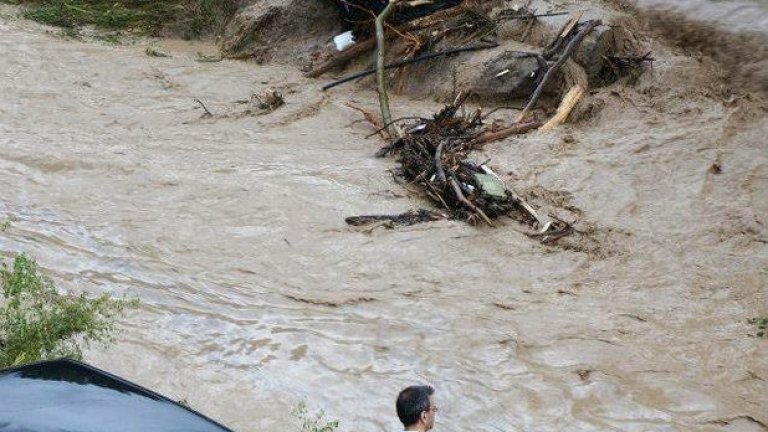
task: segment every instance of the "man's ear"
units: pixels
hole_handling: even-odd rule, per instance
[[[428,411],[422,411],[422,412],[420,415],[420,421],[424,424],[428,424],[428,420],[427,415],[428,415]]]

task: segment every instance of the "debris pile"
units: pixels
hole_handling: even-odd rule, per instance
[[[352,225],[388,222],[386,226],[407,225],[434,220],[443,217],[494,226],[494,218],[508,216],[534,229],[529,235],[546,243],[555,241],[574,232],[572,224],[549,216],[540,216],[535,209],[511,189],[487,164],[473,161],[470,157],[471,152],[487,143],[538,129],[549,130],[563,123],[585,95],[589,83],[584,70],[572,58],[580,45],[592,31],[602,25],[600,20],[580,21],[581,13],[573,14],[565,23],[552,41],[539,52],[514,52],[515,58],[532,58],[537,68],[533,76],[533,87],[526,104],[510,125],[501,127],[498,123],[487,126],[480,108],[467,114],[463,106],[471,92],[463,91],[452,102],[430,118],[419,118],[414,122],[397,124],[390,112],[384,70],[401,64],[385,65],[383,60],[386,37],[382,23],[393,10],[391,2],[376,19],[376,48],[377,67],[362,74],[376,72],[381,113],[381,122],[373,114],[356,107],[389,141],[379,152],[377,156],[396,155],[400,164],[397,174],[412,184],[419,185],[423,194],[434,202],[445,213],[438,213],[422,210],[391,216],[381,215],[349,217],[346,222]],[[557,75],[567,86],[558,109],[548,120],[539,118],[541,113],[535,109],[546,88],[551,83]],[[639,67],[643,62],[653,60],[648,55],[624,58],[615,56],[608,59],[615,68]],[[513,15],[536,19],[531,12]],[[498,73],[496,77],[505,75],[511,71],[507,69]],[[348,77],[333,84],[348,82]]]
[[[421,119],[406,126],[403,134],[379,151],[378,157],[393,153],[397,155],[400,165],[399,174],[409,182],[420,185],[425,195],[445,210],[450,218],[465,220],[475,224],[481,222],[493,225],[492,218],[516,212],[520,220],[533,224],[537,219],[521,207],[521,201],[486,164],[477,163],[469,159],[470,152],[490,139],[500,131],[486,131],[483,127],[483,116],[479,109],[467,115],[458,115],[469,94],[464,92],[451,104],[445,107],[430,119]],[[537,120],[519,124],[513,133],[522,133],[541,125]]]
[[[495,226],[493,219],[506,215],[536,230],[525,233],[545,243],[552,243],[574,231],[570,223],[554,218],[540,216],[535,209],[518,195],[486,163],[479,163],[470,159],[470,153],[484,144],[505,137],[526,132],[540,127],[542,123],[536,120],[521,122],[509,127],[484,127],[482,111],[478,109],[468,114],[462,113],[468,93],[461,93],[452,104],[446,106],[430,119],[421,118],[404,126],[404,131],[399,131],[399,138],[394,139],[377,153],[380,158],[395,153],[401,166],[396,173],[410,183],[420,186],[421,191],[439,207],[442,211],[413,210],[397,215],[370,215],[347,217],[346,221],[349,225],[358,226],[367,225],[369,231],[379,226],[391,228],[444,219],[465,220],[472,224],[484,224]],[[377,132],[381,132],[385,129],[372,118],[372,114],[363,112],[371,122],[380,126]]]
[[[422,6],[410,6],[418,2],[396,1],[384,23],[385,30],[387,69],[396,69],[391,86],[398,93],[407,92],[418,97],[429,96],[449,100],[457,88],[471,90],[485,101],[501,102],[528,96],[546,71],[547,61],[551,64],[584,25],[591,22],[595,24],[567,55],[573,65],[578,65],[589,84],[602,85],[611,83],[651,61],[650,57],[637,61],[644,52],[638,52],[639,43],[628,29],[620,25],[604,24],[602,18],[613,19],[610,15],[551,9],[551,5],[534,2],[539,8],[548,7],[541,14],[532,6],[499,6],[497,2],[468,0],[459,3],[443,2],[439,11],[404,22],[395,21],[400,14],[409,13]],[[349,8],[368,18],[355,23],[354,40],[351,31],[343,33],[345,43],[314,54],[312,62],[305,75],[313,78],[351,64],[357,67],[368,67],[368,53],[377,47],[376,37],[372,33],[375,13],[384,11],[374,5],[366,9],[356,1],[336,0],[344,5],[339,9]],[[323,86],[323,90],[373,73],[369,70]],[[546,90],[547,94],[555,94],[558,84],[562,84],[564,72]],[[574,71],[574,67],[566,67],[565,72]],[[636,61],[623,62],[617,59],[632,59]]]
[[[260,94],[252,93],[250,102],[261,112],[258,113],[262,114],[271,112],[284,105],[285,103],[284,99],[281,93],[271,89],[267,89]]]

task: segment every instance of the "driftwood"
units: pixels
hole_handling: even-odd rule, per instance
[[[361,113],[368,122],[376,128],[376,131],[372,134],[382,134],[382,137],[387,138],[389,137],[385,135],[386,128],[379,120],[374,114],[369,111],[355,105],[348,101],[345,105]]]
[[[584,95],[585,91],[584,87],[575,84],[564,97],[554,116],[545,124],[539,129],[542,131],[548,131],[565,122],[568,116]]]
[[[460,92],[454,101],[429,118],[406,117],[393,121],[390,110],[384,71],[441,56],[471,50],[489,48],[489,44],[463,46],[385,65],[384,60],[384,24],[388,15],[402,0],[390,0],[376,19],[376,68],[358,73],[326,85],[323,90],[376,72],[381,118],[381,122],[371,113],[357,107],[376,128],[378,133],[387,130],[388,140],[376,156],[395,155],[399,164],[396,176],[419,188],[424,196],[446,211],[445,215],[421,209],[394,216],[384,215],[355,216],[346,219],[349,225],[369,224],[390,226],[423,222],[440,218],[448,218],[495,226],[494,219],[506,215],[535,229],[533,236],[546,243],[554,242],[573,231],[570,224],[542,215],[511,188],[485,163],[476,163],[469,158],[472,151],[489,143],[538,129],[548,130],[564,122],[586,92],[586,83],[566,81],[571,88],[564,96],[556,114],[545,124],[537,120],[527,120],[527,114],[534,109],[545,88],[557,74],[564,70],[568,76],[568,66],[563,67],[583,40],[601,21],[578,22],[582,13],[575,14],[558,33],[557,37],[542,54],[526,53],[536,57],[539,63],[539,79],[534,90],[516,122],[500,129],[486,127],[482,122],[486,118],[479,109],[468,114],[464,113],[463,106],[469,96],[469,92]],[[548,63],[547,59],[558,55],[556,62]],[[518,18],[536,18],[532,13]],[[403,122],[404,119],[416,119],[410,122]],[[510,20],[517,17],[502,17]]]
[[[361,226],[373,223],[388,222],[394,225],[408,226],[420,223],[445,219],[445,215],[432,211],[423,209],[409,211],[398,215],[372,215],[347,217],[345,220],[346,223],[353,226]]]
[[[468,200],[463,193],[460,188],[459,183],[455,175],[451,175],[450,184],[455,195],[458,200],[465,206],[482,217],[482,218],[488,225],[493,227],[494,225],[490,219],[483,210],[479,208]]]
[[[516,211],[522,219],[533,225],[540,226],[540,219],[533,208],[512,191],[484,164],[478,164],[469,159],[470,152],[480,145],[515,134],[525,133],[540,126],[541,122],[530,122],[491,132],[484,132],[481,112],[477,110],[467,115],[457,115],[460,109],[469,96],[469,92],[461,92],[451,104],[446,106],[431,119],[420,119],[403,127],[404,133],[391,141],[379,153],[380,157],[395,152],[400,164],[399,175],[413,184],[421,186],[423,194],[448,211],[447,217],[494,226],[493,219]],[[373,220],[357,217],[351,221]]]
[[[574,13],[571,17],[563,26],[559,31],[554,41],[546,48],[542,54],[545,58],[549,59],[560,50],[564,42],[578,23],[583,15],[584,11],[579,11]]]
[[[310,71],[303,75],[308,78],[317,78],[330,71],[337,68],[375,48],[377,44],[377,40],[375,36],[358,42],[345,50],[334,54],[331,58],[316,66]],[[442,24],[446,20],[461,14],[463,9],[453,7],[446,9],[441,9],[434,13],[414,20],[413,24],[391,25],[384,23],[393,31],[385,33],[385,39],[390,40],[407,32],[425,30],[436,25]],[[376,16],[374,11],[369,9],[361,8],[360,10],[367,15]],[[418,2],[404,2],[412,6],[419,6]],[[355,4],[349,3],[349,6],[355,8]],[[432,2],[426,2],[425,5]]]
[[[526,106],[516,120],[520,123],[535,106],[541,96],[543,90],[547,84],[571,55],[576,48],[581,43],[585,36],[597,26],[601,24],[600,20],[588,21],[585,25],[573,38],[567,45],[555,64],[550,67],[535,90]]]
[[[525,10],[520,10],[516,11],[514,10],[508,9],[500,12],[498,17],[494,19],[497,21],[514,20],[525,20],[543,17],[549,17],[567,15],[569,12],[564,12],[546,13],[538,14],[526,12]]]
[[[195,98],[194,101],[198,103],[202,108],[204,112],[201,116],[201,118],[208,118],[213,117],[213,115],[199,98]]]

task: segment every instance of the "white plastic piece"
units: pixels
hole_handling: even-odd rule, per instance
[[[355,44],[354,37],[351,30],[346,32],[335,36],[333,40],[338,51],[343,51],[351,46]]]
[[[421,131],[425,129],[426,127],[426,125],[422,124],[423,125],[419,125],[412,128],[407,131],[409,133],[413,133]]]

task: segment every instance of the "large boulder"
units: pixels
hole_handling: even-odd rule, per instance
[[[410,96],[430,98],[445,102],[449,101],[457,90],[471,90],[475,98],[488,102],[501,102],[528,97],[535,88],[539,66],[535,57],[522,55],[526,52],[532,52],[536,48],[511,41],[506,41],[497,47],[480,51],[461,53],[454,57],[438,59],[407,67],[405,71],[404,92]],[[397,84],[395,79],[390,79],[390,83]]]
[[[341,21],[337,7],[334,3],[328,0],[253,0],[251,4],[241,9],[228,24],[220,43],[220,48],[223,56],[231,58],[252,58],[259,62],[274,60],[283,61],[293,61],[305,55],[316,47],[326,44],[329,37],[341,30]]]
[[[536,74],[539,69],[538,61],[534,57],[522,55],[520,51],[503,50],[485,63],[480,67],[470,67],[465,73],[471,74],[471,88],[474,94],[483,99],[514,99],[529,96],[535,88]]]

